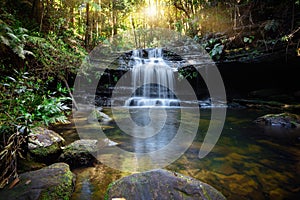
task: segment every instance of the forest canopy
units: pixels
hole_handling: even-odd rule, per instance
[[[203,37],[209,33],[217,33],[231,35],[247,31],[250,37],[251,35],[261,38],[267,39],[290,34],[299,26],[299,1],[283,0],[270,0],[266,1],[248,0],[230,0],[226,1],[214,0],[148,0],[144,1],[128,0],[123,1],[119,0],[110,1],[102,0],[18,0],[14,1],[4,1],[1,9],[15,16],[22,22],[22,26],[30,30],[45,34],[54,33],[62,36],[73,35],[81,39],[86,47],[92,47],[100,43],[105,39],[111,36],[130,29],[143,29],[153,27],[169,28],[183,33],[193,37]]]

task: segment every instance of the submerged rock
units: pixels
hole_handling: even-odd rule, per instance
[[[123,198],[129,200],[147,200],[154,199],[167,200],[171,199],[178,200],[206,200],[210,199],[217,200],[221,200],[226,199],[221,193],[211,186],[198,180],[192,178],[178,173],[176,173],[161,169],[130,175],[110,184],[109,188],[106,195],[106,199]]]
[[[20,182],[16,186],[11,189],[7,189],[0,191],[0,197],[5,197],[5,199],[17,199],[22,200],[29,199],[33,200],[46,199],[70,199],[74,186],[75,176],[70,170],[68,165],[64,163],[56,163],[47,167],[34,171],[24,173],[20,174],[19,178]]]
[[[97,162],[97,160],[94,156],[97,152],[97,151],[103,147],[108,146],[113,146],[118,144],[108,139],[100,140],[82,139],[74,142],[70,144],[63,149],[63,153],[59,156],[59,161],[68,163],[72,168],[83,166],[90,166],[95,162]]]
[[[29,135],[28,142],[28,146],[29,152],[33,157],[39,159],[37,160],[42,160],[49,159],[49,157],[59,154],[61,151],[61,147],[65,144],[65,140],[57,133],[51,130],[45,128],[39,127],[34,129],[33,129],[31,133]]]
[[[281,113],[279,114],[268,114],[261,117],[257,118],[254,122],[261,125],[274,126],[289,128],[295,128],[300,127],[300,118],[298,115],[289,113]]]
[[[108,115],[104,113],[99,110],[95,110],[97,109],[93,110],[90,114],[87,119],[88,123],[103,122],[108,122],[112,120]]]
[[[227,104],[227,105],[229,109],[238,109],[236,110],[241,109],[246,109],[247,107],[236,102],[231,102]]]

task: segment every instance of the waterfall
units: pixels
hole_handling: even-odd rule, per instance
[[[162,53],[162,49],[156,48],[147,51],[147,56],[143,56],[143,50],[134,50],[131,58],[130,65],[132,65],[132,85],[133,89],[132,93],[134,95],[125,102],[125,106],[180,106],[179,101],[176,97],[174,93],[174,73],[172,68],[164,61]]]

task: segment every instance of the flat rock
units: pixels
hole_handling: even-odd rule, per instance
[[[222,200],[226,199],[221,193],[211,186],[198,180],[192,178],[178,173],[176,173],[161,169],[130,175],[110,184],[109,188],[106,195],[107,199],[121,198],[129,200],[150,200],[154,199],[167,200],[173,199],[174,200],[207,200],[211,199],[216,200]]]
[[[31,199],[29,200],[52,199],[70,199],[74,186],[75,176],[70,170],[68,165],[64,163],[56,163],[47,167],[34,171],[24,173],[19,175],[20,182],[15,186],[11,189],[5,189],[0,192],[0,198],[5,196],[5,199],[24,200]]]

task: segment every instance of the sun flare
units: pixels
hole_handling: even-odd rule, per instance
[[[157,15],[157,11],[155,7],[153,5],[149,5],[149,6],[145,8],[145,12],[147,16],[152,17],[156,16]]]

